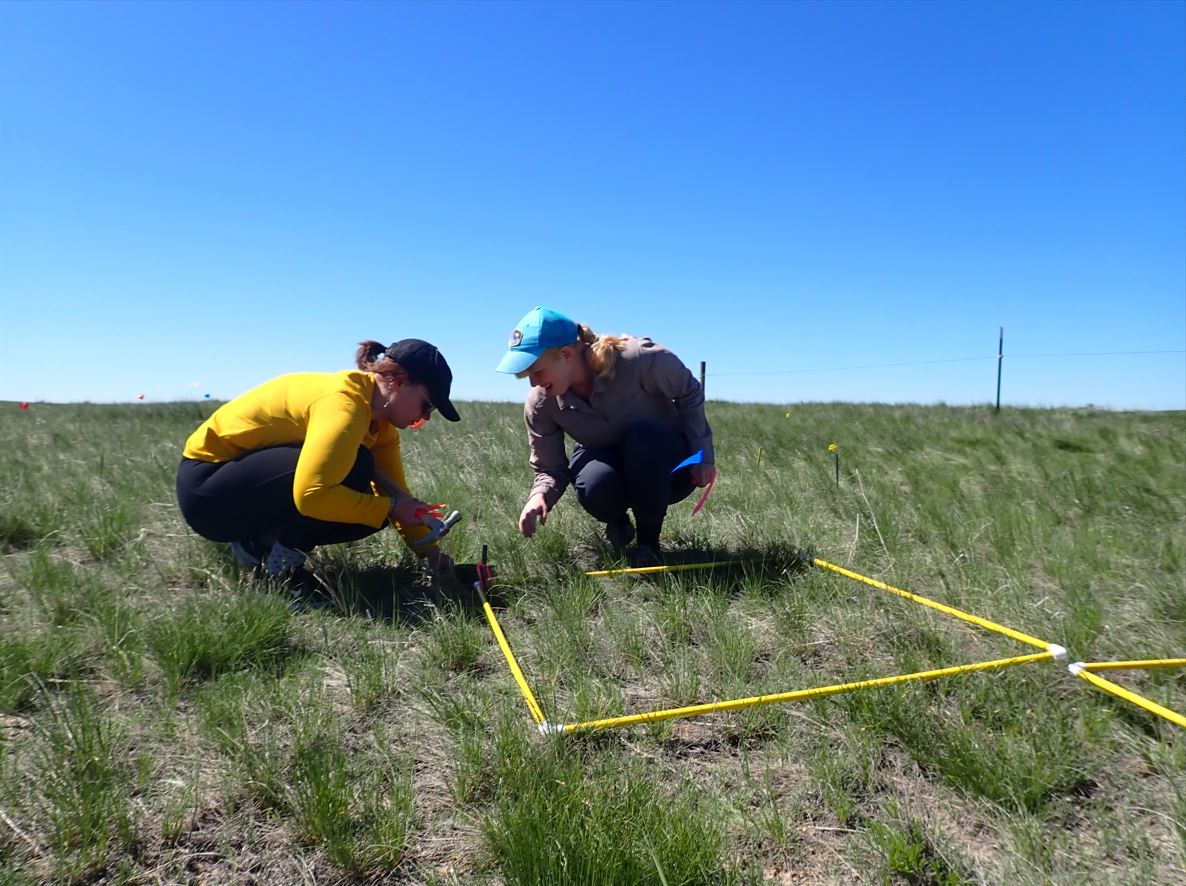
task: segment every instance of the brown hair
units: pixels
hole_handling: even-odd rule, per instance
[[[610,381],[614,376],[618,354],[624,348],[628,335],[616,336],[604,335],[600,336],[584,324],[577,324],[578,338],[571,344],[584,352],[586,361],[596,376]],[[558,358],[560,347],[553,347],[544,351],[533,365],[543,360],[553,360]],[[527,378],[532,367],[516,374],[516,378]]]
[[[391,378],[406,374],[399,364],[386,355],[387,346],[373,340],[367,340],[360,343],[355,356],[356,365],[361,370],[371,372]]]

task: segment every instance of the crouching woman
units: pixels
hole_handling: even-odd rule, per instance
[[[529,538],[572,482],[582,508],[604,525],[606,541],[619,554],[637,537],[637,545],[627,553],[631,566],[654,566],[663,562],[660,534],[668,506],[687,497],[695,486],[704,487],[716,478],[712,433],[705,417],[703,392],[698,381],[674,353],[646,337],[600,336],[557,311],[538,306],[519,321],[497,370],[531,380],[532,388],[523,407],[535,479],[519,520],[519,531]],[[673,468],[699,450],[703,461],[672,473]],[[571,457],[566,454],[566,436],[577,442]]]
[[[437,568],[449,568],[452,561],[435,546],[419,547],[416,542],[430,532],[422,520],[430,507],[409,492],[402,461],[399,431],[428,420],[435,410],[453,423],[460,419],[449,397],[452,373],[437,347],[418,339],[403,339],[387,347],[374,341],[362,342],[355,357],[357,369],[328,373],[292,373],[272,379],[221,406],[187,439],[177,476],[177,495],[182,516],[196,533],[215,542],[228,542],[241,563],[277,578],[303,568],[307,554],[317,546],[359,540],[392,523],[415,552]]]

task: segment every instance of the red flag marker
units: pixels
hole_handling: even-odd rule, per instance
[[[423,518],[427,515],[438,519],[443,516],[446,504],[428,504],[428,506],[423,508],[417,508],[415,512],[417,518]]]
[[[28,410],[29,408],[29,403],[27,402],[20,402],[19,407],[22,410]]]
[[[485,562],[481,562],[475,565],[478,578],[478,588],[483,593],[491,588],[492,580],[492,573],[488,566]]]

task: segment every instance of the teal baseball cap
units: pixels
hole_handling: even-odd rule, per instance
[[[508,349],[496,368],[498,372],[517,374],[530,368],[543,352],[551,348],[574,344],[579,336],[577,324],[569,317],[551,309],[537,306],[526,314],[515,327],[508,342]]]

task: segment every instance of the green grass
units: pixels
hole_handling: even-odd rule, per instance
[[[181,442],[214,404],[0,408],[0,883],[169,881],[512,883],[728,883],[856,880],[895,883],[1172,882],[1186,878],[1186,733],[1045,663],[566,739],[538,735],[468,584],[431,586],[393,533],[317,552],[316,568],[338,591],[341,609],[292,613],[281,594],[251,585],[224,549],[193,536],[177,515],[172,486]],[[609,566],[597,526],[566,496],[535,540],[519,538],[514,525],[530,482],[519,406],[468,403],[462,425],[432,424],[404,440],[412,489],[464,512],[445,547],[470,565],[489,544],[498,616],[549,721],[567,722],[878,677],[1031,652],[1016,643],[794,560],[800,550],[1067,647],[1072,661],[1186,656],[1186,415],[825,404],[768,406],[710,403],[722,475],[702,515],[676,505],[663,533],[674,560],[747,559],[745,567],[648,578],[587,579],[581,571]],[[1107,676],[1165,705],[1186,712],[1186,670],[1112,673]],[[826,446],[840,444],[840,484]]]
[[[503,724],[504,733],[494,744],[497,789],[493,807],[482,827],[496,863],[508,882],[523,884],[645,884],[659,882],[678,884],[740,882],[741,876],[724,854],[724,829],[714,803],[686,780],[669,789],[658,784],[641,762],[619,754],[587,753],[558,739],[546,748],[533,748]]]
[[[868,827],[868,834],[873,856],[880,860],[882,883],[902,882],[932,886],[958,886],[963,883],[975,882],[969,866],[942,833],[933,833],[924,822],[911,818],[904,820],[900,818],[895,804],[890,802],[887,817],[871,820]]]
[[[171,611],[146,622],[142,629],[145,643],[157,662],[170,692],[175,693],[182,684],[210,679],[239,668],[274,666],[291,652],[289,626],[291,616],[286,602],[278,597],[255,592],[236,595],[190,596]]]
[[[30,752],[31,806],[45,836],[56,873],[69,881],[102,869],[113,855],[133,849],[136,839],[132,800],[137,788],[133,770],[133,750],[121,725],[84,689],[76,686],[49,704],[35,728],[40,740]]]

